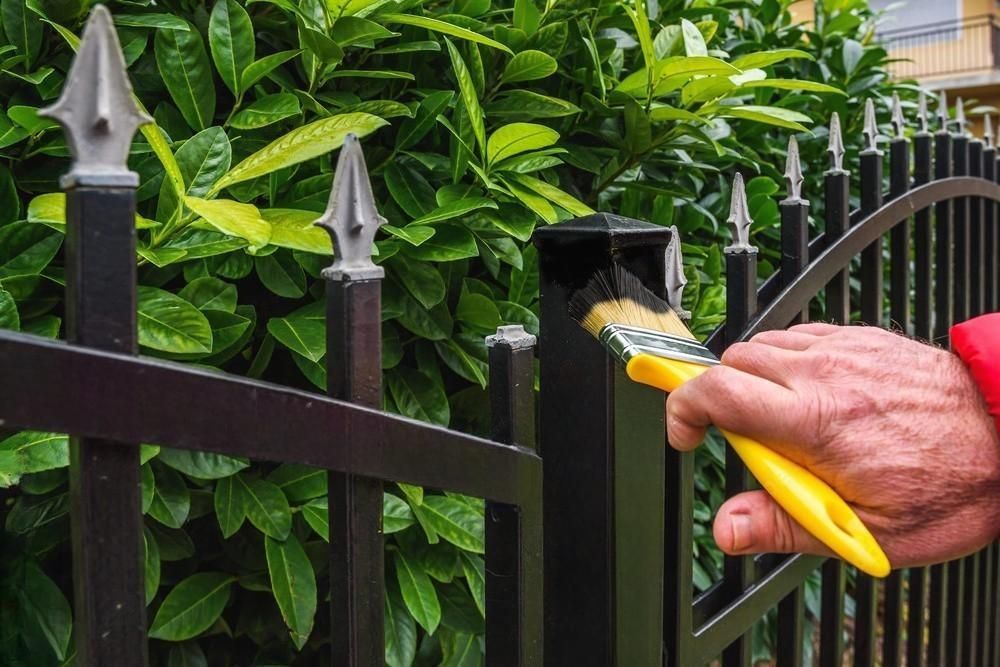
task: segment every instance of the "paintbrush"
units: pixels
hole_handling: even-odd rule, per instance
[[[570,299],[570,315],[601,342],[616,359],[625,365],[627,376],[635,381],[670,393],[720,362],[705,346],[698,342],[670,306],[644,286],[636,276],[618,266],[610,271],[599,273]],[[760,484],[794,520],[843,559],[871,576],[886,577],[891,569],[888,559],[870,532],[850,506],[827,484],[805,468],[752,439],[720,429],[728,441]]]

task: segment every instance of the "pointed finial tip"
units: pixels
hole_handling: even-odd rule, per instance
[[[786,180],[786,201],[793,201],[797,202],[802,201],[801,193],[801,189],[804,178],[802,170],[798,143],[796,138],[793,134],[789,138],[784,176]]]
[[[833,112],[831,116],[829,130],[829,139],[827,151],[830,157],[830,171],[835,173],[839,172],[843,172],[843,159],[845,151],[842,136],[840,118],[838,112]]]
[[[948,130],[948,125],[950,120],[946,92],[944,90],[939,91],[938,100],[938,106],[936,114],[938,119],[939,127],[938,132],[946,133]]]
[[[987,147],[992,147],[994,138],[991,115],[989,114],[985,114],[983,119],[984,129],[983,138]]]
[[[323,270],[322,274],[327,279],[341,281],[375,279],[384,277],[384,270],[372,262],[372,250],[377,229],[387,221],[378,213],[363,152],[356,136],[348,134],[341,149],[326,210],[314,224],[323,228],[331,235],[334,251],[334,260],[331,266]]]
[[[904,138],[905,120],[900,99],[897,93],[893,93],[892,98],[892,116],[891,120],[893,127],[894,134],[896,139],[900,139]]]
[[[918,105],[918,111],[919,133],[926,134],[929,130],[927,99],[924,90],[920,90]]]
[[[727,222],[731,227],[733,243],[725,248],[726,253],[756,253],[757,249],[749,243],[749,234],[752,221],[749,214],[744,179],[741,173],[737,172],[734,178],[732,188],[730,212]]]
[[[955,118],[955,122],[957,126],[957,134],[961,136],[966,136],[966,131],[967,121],[964,108],[964,102],[961,96],[956,98]]]
[[[688,281],[684,273],[680,234],[675,226],[668,227],[672,235],[665,254],[665,285],[668,304],[681,319],[689,319],[691,315],[690,311],[685,311],[682,306],[684,288]]]
[[[873,100],[869,97],[865,103],[863,135],[864,141],[864,148],[863,153],[878,153],[878,130],[877,119]]]

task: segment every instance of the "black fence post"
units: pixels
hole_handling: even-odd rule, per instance
[[[932,324],[933,286],[932,282],[933,266],[932,228],[929,207],[915,212],[914,220],[914,335],[925,340],[931,340],[933,335]],[[918,186],[929,183],[932,177],[932,141],[928,126],[926,96],[921,92],[919,102],[918,122],[920,127],[913,137],[914,151],[914,184]]]
[[[726,313],[724,342],[727,347],[740,340],[747,324],[757,311],[757,269],[758,249],[750,243],[749,234],[752,221],[749,215],[743,176],[737,173],[732,184],[730,214],[727,222],[732,232],[732,243],[724,248],[726,264]],[[735,599],[745,591],[753,581],[755,570],[753,558],[748,556],[724,556],[724,583],[728,599]],[[742,460],[730,446],[725,451],[725,493],[728,498],[751,488],[753,481]],[[750,632],[736,639],[722,654],[722,667],[748,667],[752,664],[753,638]]]
[[[896,225],[890,233],[890,251],[891,255],[890,276],[890,321],[904,332],[911,331],[910,320],[910,220],[905,220]],[[893,94],[892,121],[894,135],[890,142],[890,186],[889,199],[895,199],[903,195],[909,190],[910,180],[910,164],[909,141],[904,137],[905,122],[899,97]]]
[[[71,171],[60,179],[66,194],[66,307],[68,343],[128,354],[137,353],[135,197],[139,176],[127,169],[126,160],[136,128],[151,120],[135,105],[121,50],[109,11],[100,4],[93,9],[62,94],[56,104],[39,112],[58,121],[63,127],[74,159]],[[148,664],[143,576],[143,527],[138,443],[124,445],[90,438],[71,437],[70,470],[76,658],[79,666]]]
[[[540,438],[544,467],[544,501],[545,623],[546,663],[554,665],[645,665],[662,663],[664,616],[663,582],[664,572],[664,410],[662,393],[631,382],[598,342],[569,317],[568,300],[598,272],[619,264],[637,275],[652,290],[665,299],[665,252],[671,233],[662,227],[604,213],[538,229],[534,240],[539,249],[541,305],[540,363],[542,372]],[[677,581],[687,592],[688,605],[679,618],[666,618],[690,634],[691,542],[676,547],[686,550],[686,577]],[[687,665],[668,641],[671,665]],[[671,470],[671,483],[692,485],[690,475],[675,481]],[[669,514],[691,511],[688,507],[669,507]],[[683,576],[683,572],[670,572],[671,578]],[[675,539],[684,540],[684,536],[667,532]]]
[[[377,211],[362,150],[356,138],[350,134],[341,148],[327,209],[316,223],[332,235],[335,257],[333,264],[322,272],[326,282],[327,332],[327,395],[369,407],[382,407],[381,330],[381,285],[385,270],[372,264],[371,255],[375,231],[384,221]],[[346,667],[366,667],[384,662],[384,543],[382,526],[383,484],[379,480],[330,471],[328,477],[331,626],[331,664]]]
[[[832,241],[843,235],[849,228],[850,205],[849,201],[850,173],[843,168],[844,147],[842,139],[840,119],[838,113],[834,112],[830,120],[828,152],[830,159],[830,168],[824,174],[825,234]],[[845,267],[835,278],[828,283],[825,290],[826,310],[827,317],[837,324],[848,324],[851,318],[849,268]]]
[[[968,317],[974,317],[984,312],[985,270],[984,262],[985,256],[983,218],[983,211],[988,201],[978,197],[972,197],[969,201],[969,304]],[[969,175],[976,178],[982,178],[984,174],[984,165],[985,147],[983,141],[973,138],[969,143]]]
[[[953,249],[952,202],[948,199],[935,204],[935,250],[934,254],[935,272],[933,340],[938,344],[947,345],[948,331],[952,323],[954,298],[952,291],[954,268],[952,263]],[[948,128],[949,120],[946,96],[943,90],[940,95],[938,108],[939,130],[935,133],[934,174],[935,181],[952,176],[951,163],[951,136]]]
[[[970,253],[969,216],[969,198],[959,197],[953,201],[953,311],[954,322],[958,323],[968,318],[970,310]],[[966,123],[962,97],[956,98],[955,119],[957,130],[952,137],[952,174],[957,177],[969,175],[969,140],[966,131]]]
[[[541,667],[543,658],[543,586],[541,488],[539,478],[533,488],[532,499],[520,507],[486,501],[486,667]],[[536,339],[518,325],[500,327],[495,335],[488,337],[492,433],[493,440],[531,449],[535,448],[534,352]]]
[[[993,312],[997,307],[996,301],[997,283],[997,261],[996,252],[997,232],[995,226],[997,222],[997,203],[991,200],[984,200],[983,207],[983,246],[984,250],[983,261],[983,312]],[[994,140],[991,116],[987,114],[983,118],[984,128],[983,177],[990,182],[995,182],[997,174],[996,163],[997,155]]]

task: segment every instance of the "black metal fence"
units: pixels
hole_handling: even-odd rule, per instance
[[[933,77],[958,74],[985,74],[1000,67],[1000,27],[995,16],[991,14],[931,23],[919,26],[879,32],[878,38],[897,61],[891,64],[890,69],[894,76],[901,79]]]
[[[950,564],[895,572],[883,583],[849,571],[839,562],[799,555],[726,558],[724,578],[696,597],[692,581],[694,458],[665,446],[662,394],[630,382],[595,341],[568,318],[567,299],[598,270],[621,263],[676,306],[679,245],[675,230],[603,213],[539,230],[541,308],[539,437],[545,465],[535,452],[534,340],[517,327],[502,329],[489,341],[493,437],[490,441],[380,412],[380,274],[361,243],[379,222],[367,183],[342,176],[366,174],[358,143],[344,145],[325,224],[333,232],[338,258],[326,274],[330,397],[135,356],[134,180],[124,168],[125,151],[95,167],[92,158],[133,128],[86,101],[115,99],[117,114],[129,110],[130,96],[99,89],[115,79],[107,76],[61,118],[76,149],[90,145],[67,180],[68,342],[0,331],[0,418],[5,427],[73,433],[71,478],[77,665],[142,665],[147,663],[137,445],[142,442],[320,467],[330,471],[331,664],[367,667],[383,663],[381,483],[392,479],[486,498],[486,664],[495,667],[615,665],[689,667],[720,659],[725,667],[751,664],[750,628],[771,609],[778,608],[777,663],[803,665],[805,641],[804,581],[822,571],[819,663],[840,666],[848,649],[855,665],[993,665],[1000,661],[1000,551],[996,545]],[[889,192],[883,202],[884,162],[870,101],[860,168],[860,208],[852,212],[838,121],[831,121],[830,168],[825,174],[824,232],[811,240],[794,139],[790,142],[787,197],[781,202],[781,269],[758,289],[744,193],[738,178],[733,194],[733,243],[726,249],[728,320],[707,342],[716,353],[737,340],[817,314],[836,322],[894,323],[913,335],[945,343],[948,325],[998,306],[998,158],[990,137],[973,140],[942,111],[938,131],[931,134],[923,111],[918,131],[907,140],[897,105],[889,148]],[[98,8],[76,63],[107,65],[117,46],[108,15]],[[750,482],[738,458],[727,458],[727,494],[745,490]]]

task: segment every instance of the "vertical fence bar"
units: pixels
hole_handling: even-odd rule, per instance
[[[950,199],[935,204],[934,254],[935,272],[933,340],[939,344],[947,344],[949,329],[952,323],[954,296],[952,292],[954,269],[952,262],[953,255],[952,212]],[[951,136],[948,130],[948,111],[945,93],[941,91],[938,110],[939,128],[935,135],[934,175],[936,180],[951,177]]]
[[[60,179],[66,195],[66,302],[67,338],[70,343],[126,354],[137,353],[136,308],[136,284],[135,191],[140,179],[126,168],[126,160],[135,129],[150,120],[135,104],[120,47],[110,14],[104,6],[94,7],[60,99],[40,113],[61,123],[74,159],[70,172]],[[70,443],[70,497],[75,621],[76,664],[81,666],[118,665],[145,666],[148,662],[143,575],[143,521],[141,513],[139,447],[73,436]]]
[[[933,293],[932,280],[933,264],[932,231],[929,207],[914,213],[914,335],[925,340],[932,339],[932,297]],[[932,175],[932,153],[931,136],[928,129],[926,98],[921,92],[918,113],[919,131],[913,136],[914,152],[914,184],[918,186],[930,182]]]
[[[891,229],[890,236],[890,321],[904,332],[910,331],[910,220],[904,220]],[[898,95],[893,94],[892,123],[895,134],[890,143],[890,199],[896,199],[909,191],[910,175],[910,162],[909,143],[904,135],[905,123]]]
[[[903,618],[902,614],[903,604],[903,571],[898,569],[892,571],[886,581],[885,588],[883,632],[883,655],[882,664],[886,667],[901,665],[903,653]]]
[[[747,208],[744,182],[741,174],[737,173],[732,188],[730,214],[727,221],[732,231],[732,244],[724,248],[726,263],[726,300],[725,341],[727,346],[739,340],[746,325],[757,311],[757,265],[758,249],[749,244],[749,233],[751,222]],[[754,566],[752,556],[724,556],[724,580],[728,599],[735,599],[753,582]],[[725,493],[728,498],[751,488],[752,480],[742,460],[731,447],[727,447],[725,457]],[[723,667],[747,667],[751,665],[753,652],[752,635],[749,633],[740,637],[724,650],[722,657]]]
[[[486,667],[542,667],[543,616],[542,586],[541,480],[537,480],[533,501],[521,507],[491,502],[486,502]],[[520,325],[500,327],[495,335],[488,337],[492,431],[493,440],[535,449],[534,366],[535,337],[525,332]]]
[[[997,235],[995,226],[997,221],[997,203],[987,198],[983,204],[983,279],[985,283],[983,293],[983,312],[991,312],[996,309],[997,277],[997,265],[995,253]],[[988,114],[984,116],[984,137],[985,147],[983,153],[983,177],[990,182],[995,182],[997,174],[996,163],[997,156],[994,140],[991,116]]]
[[[371,262],[372,243],[378,226],[384,222],[377,212],[360,143],[351,134],[342,146],[327,209],[317,223],[329,232],[333,241],[335,260],[322,274],[326,282],[327,332],[327,392],[331,397],[371,407],[382,407],[381,328],[381,284],[385,271]],[[331,637],[332,665],[365,667],[384,662],[384,543],[382,527],[383,484],[378,480],[330,471],[328,476]]]
[[[849,173],[843,169],[844,151],[839,116],[835,111],[830,120],[828,153],[830,158],[830,169],[824,173],[825,232],[832,242],[848,231],[850,210],[849,197]],[[825,287],[826,314],[829,319],[838,324],[849,324],[851,314],[850,299],[849,268],[845,267]]]
[[[969,304],[968,317],[974,317],[984,312],[984,264],[985,250],[984,246],[983,209],[987,201],[978,197],[971,197],[969,201],[969,249]],[[969,175],[973,177],[982,178],[984,169],[984,143],[976,138],[969,142]]]
[[[906,657],[906,667],[922,667],[926,664],[925,657],[925,617],[927,602],[928,568],[911,568],[909,575]]]
[[[947,593],[948,585],[946,564],[930,566],[929,614],[928,657],[928,667],[945,666],[945,656],[949,655],[945,637],[947,625]]]
[[[830,559],[825,562],[822,569],[820,638],[820,667],[842,667],[844,647],[844,601],[846,578],[846,570],[840,559]]]
[[[878,131],[873,100],[867,99],[865,110],[865,124],[864,128],[865,146],[860,155],[861,207],[864,214],[870,214],[882,206],[882,183],[883,153],[877,146],[878,138]],[[880,237],[861,252],[861,318],[865,323],[881,327],[883,317],[883,301],[884,297],[882,255],[882,240]]]
[[[979,575],[979,552],[966,557],[961,560],[962,564],[964,581],[963,607],[956,612],[964,617],[962,639],[963,665],[974,665],[979,664],[977,660],[980,628],[979,591],[980,582]]]
[[[945,564],[947,571],[947,588],[945,613],[948,613],[944,642],[948,651],[947,656],[948,664],[957,667],[963,664],[962,640],[965,624],[963,605],[963,596],[965,585],[963,559],[957,559]]]
[[[855,647],[854,666],[859,667],[873,666],[876,648],[877,604],[877,583],[873,578],[858,571],[855,580],[856,613],[855,618]],[[862,217],[875,211],[882,206],[882,152],[877,148],[878,132],[873,101],[866,100],[864,134],[866,147],[861,153],[861,203]],[[868,324],[878,326],[882,325],[883,311],[882,246],[880,238],[862,252],[861,285],[861,320]]]
[[[676,642],[691,635],[691,532],[667,532],[678,544],[679,571],[670,571],[671,579],[686,575],[674,601],[663,602],[665,497],[663,394],[628,380],[622,368],[569,316],[568,301],[598,272],[621,264],[663,299],[665,295],[665,250],[672,234],[662,227],[604,213],[538,229],[534,238],[539,251],[541,310],[541,445],[544,461],[544,492],[545,626],[546,662],[555,665],[645,665],[663,662],[663,632],[673,635],[666,645],[674,664],[689,665]],[[694,490],[690,466],[684,466],[681,480],[673,477],[678,465],[669,474],[671,484]],[[690,503],[670,507],[669,514],[692,514]],[[583,406],[568,420],[565,416],[572,406]],[[674,609],[686,591],[686,607]]]
[[[970,303],[970,273],[969,199],[965,197],[955,198],[953,205],[953,267],[953,312],[954,322],[961,322],[968,318]],[[956,103],[956,122],[958,126],[957,132],[952,136],[953,176],[967,176],[969,172],[969,141],[966,131],[962,98],[958,97]]]
[[[992,545],[988,545],[978,554],[980,591],[978,602],[979,632],[976,639],[978,645],[977,654],[981,665],[991,665],[990,658],[990,647],[993,631],[992,621],[994,601],[994,592],[992,576]]]
[[[776,649],[776,667],[801,667],[804,663],[804,623],[805,611],[803,586],[799,586],[779,603],[778,610],[778,635]]]

